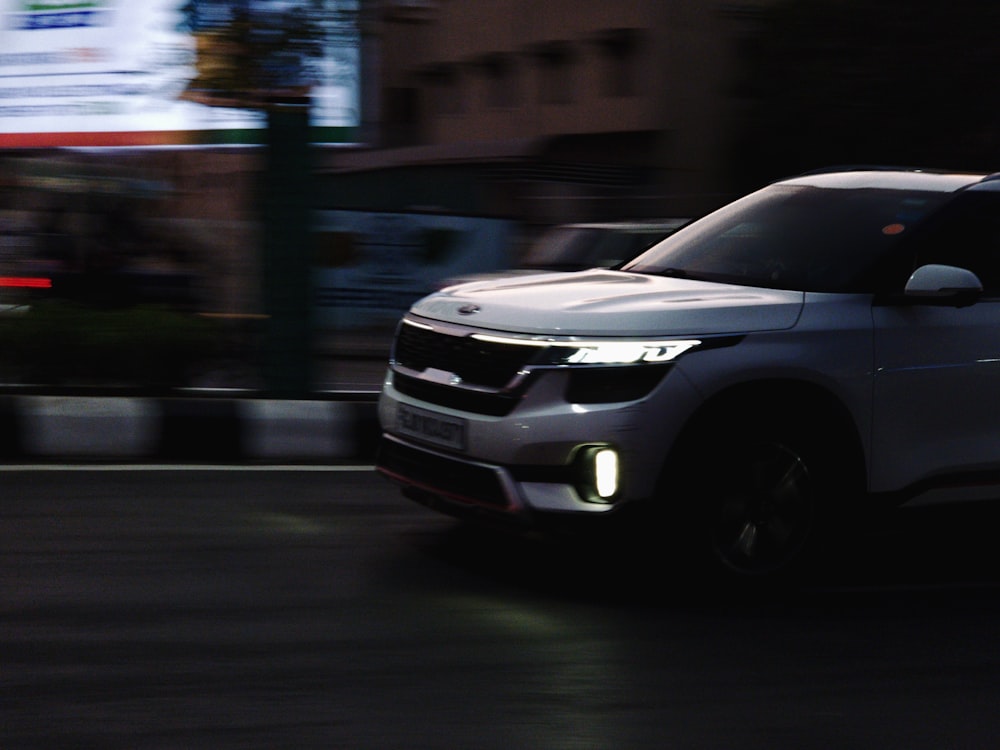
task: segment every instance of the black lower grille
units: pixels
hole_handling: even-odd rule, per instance
[[[439,454],[414,448],[384,437],[379,444],[376,460],[376,470],[396,481],[461,502],[484,505],[498,509],[509,509],[511,505],[497,471],[489,467],[458,460]]]
[[[528,379],[512,393],[496,393],[472,391],[429,382],[397,372],[393,376],[393,385],[402,393],[425,402],[472,413],[490,416],[507,416],[519,402],[529,383]]]

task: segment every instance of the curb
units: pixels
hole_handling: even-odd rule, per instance
[[[315,461],[373,458],[379,434],[375,400],[299,400],[197,397],[0,396],[0,460],[21,459],[135,459],[249,461],[262,460]]]

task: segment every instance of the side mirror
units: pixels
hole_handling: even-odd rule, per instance
[[[974,273],[966,269],[946,265],[930,264],[919,267],[910,277],[904,289],[905,296],[916,301],[951,303],[958,305],[971,304],[977,300],[983,291],[982,283]]]

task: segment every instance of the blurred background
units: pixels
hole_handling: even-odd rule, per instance
[[[514,268],[546,230],[568,223],[695,218],[773,179],[832,165],[879,164],[987,172],[1000,169],[1000,106],[990,87],[1000,52],[992,37],[1000,21],[1000,5],[983,1],[928,4],[889,0],[619,0],[112,0],[28,2],[8,0],[0,8],[0,384],[24,389],[233,389],[293,397],[326,390],[378,388],[394,324],[410,303],[454,277]]]

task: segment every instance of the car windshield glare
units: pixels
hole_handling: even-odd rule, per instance
[[[628,272],[666,275],[760,287],[819,292],[868,292],[870,271],[902,239],[912,234],[919,223],[948,199],[952,193],[878,188],[852,190],[788,184],[767,187],[719,210],[672,235],[623,267]]]
[[[523,267],[555,270],[578,266],[581,253],[586,249],[594,230],[589,230],[576,227],[561,226],[546,231],[530,247],[522,263]]]

